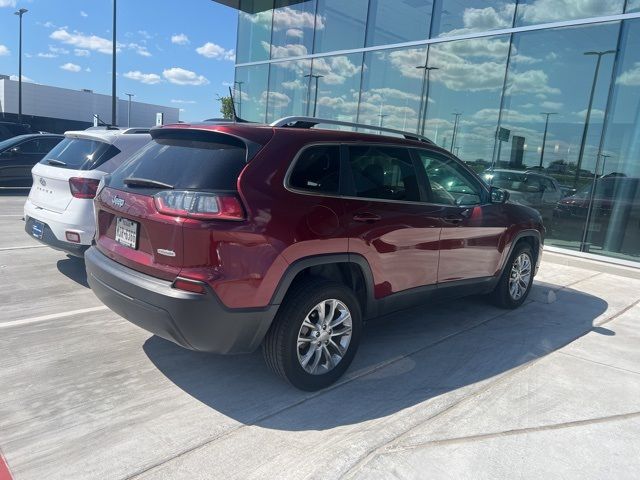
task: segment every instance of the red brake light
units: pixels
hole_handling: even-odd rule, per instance
[[[71,177],[69,181],[70,190],[73,197],[77,198],[88,199],[93,199],[96,195],[99,183],[99,180],[95,179],[78,177]]]
[[[239,199],[235,195],[204,192],[183,191],[166,190],[158,193],[154,196],[154,202],[158,212],[169,215],[176,216],[200,219],[242,220],[245,218],[242,206]]]

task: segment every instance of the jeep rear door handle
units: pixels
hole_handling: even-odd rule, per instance
[[[362,212],[364,213],[358,213],[353,215],[353,220],[358,222],[371,223],[381,220],[381,218],[379,215],[367,212]]]

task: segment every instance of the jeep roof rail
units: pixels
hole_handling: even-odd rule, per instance
[[[269,124],[273,127],[281,127],[304,128],[309,129],[317,125],[322,124],[344,126],[365,129],[394,134],[402,136],[406,139],[421,141],[430,144],[434,144],[434,142],[425,136],[410,132],[377,126],[329,119],[324,119],[312,117],[298,116],[289,116],[277,120]]]

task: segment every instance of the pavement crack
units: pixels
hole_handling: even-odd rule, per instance
[[[416,443],[409,445],[386,449],[386,453],[392,453],[432,446],[439,446],[478,441],[502,437],[506,437],[524,434],[572,428],[588,425],[601,424],[640,417],[640,411],[626,413],[567,422],[555,424],[550,424],[496,432],[437,440]]]
[[[582,356],[569,353],[565,352],[556,352],[562,355],[567,356],[584,361],[595,364],[610,368],[632,374],[640,375],[640,372],[609,364],[590,359]]]

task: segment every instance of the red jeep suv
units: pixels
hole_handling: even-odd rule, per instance
[[[364,320],[423,303],[475,294],[490,294],[501,307],[516,308],[526,299],[540,260],[544,231],[540,214],[528,207],[507,203],[508,192],[489,187],[461,161],[427,140],[405,132],[403,137],[310,128],[321,121],[291,117],[270,125],[240,123],[178,124],[152,129],[152,141],[101,183],[95,202],[97,229],[94,246],[85,253],[88,281],[96,295],[113,311],[146,330],[189,349],[226,354],[251,352],[261,345],[269,368],[300,389],[315,390],[328,386],[345,372],[358,349]]]

